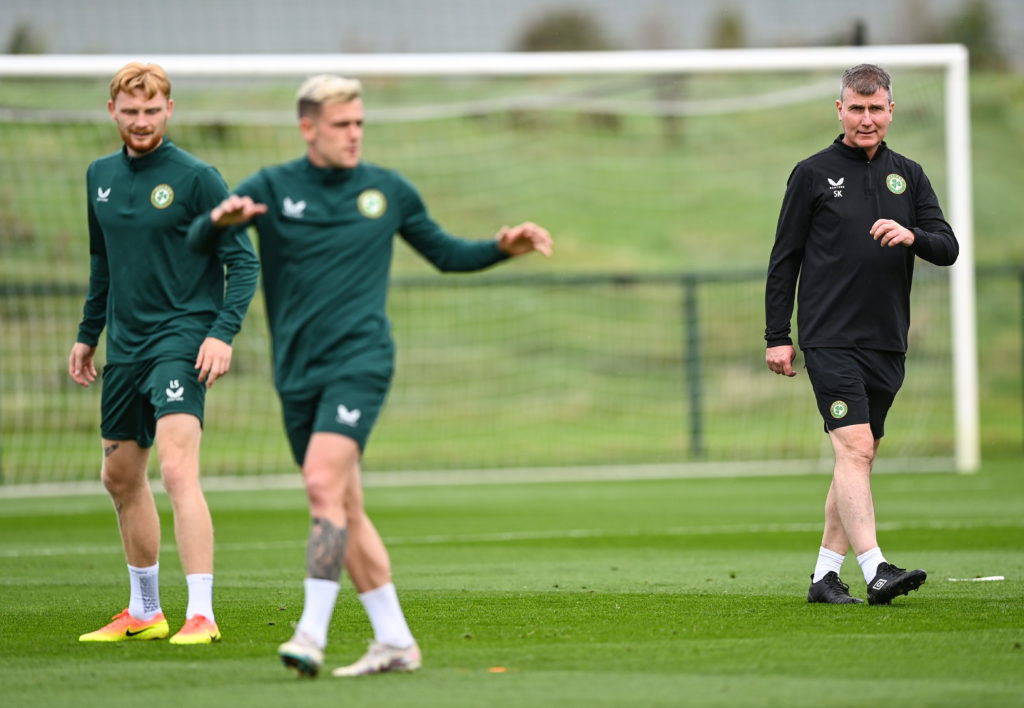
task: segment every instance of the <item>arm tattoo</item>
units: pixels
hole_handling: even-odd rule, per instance
[[[115,442],[108,446],[104,447],[104,457],[108,457],[115,451],[119,448],[120,444]]]
[[[347,530],[344,526],[339,528],[326,519],[322,518],[314,518],[307,549],[307,575],[311,578],[339,581],[344,560],[347,537]]]

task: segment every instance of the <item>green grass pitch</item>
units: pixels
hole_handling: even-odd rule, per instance
[[[101,625],[127,603],[127,581],[112,510],[104,495],[37,499],[0,498],[0,685],[5,706],[621,706],[860,706],[877,704],[1010,706],[1024,703],[1024,490],[1018,461],[987,465],[977,476],[879,474],[874,483],[882,548],[893,562],[930,571],[924,587],[888,607],[807,605],[805,595],[820,536],[820,509],[829,480],[822,476],[367,488],[367,505],[390,547],[400,596],[424,652],[425,668],[417,674],[344,679],[297,680],[280,666],[274,652],[301,613],[301,585],[308,520],[302,491],[210,492],[218,543],[215,600],[224,642],[210,647],[172,647],[166,641],[82,646],[76,636]],[[326,669],[359,656],[371,634],[362,609],[346,581],[331,628]],[[186,598],[166,498],[159,496],[164,528],[162,601],[174,632],[182,620]],[[855,594],[865,596],[856,562],[848,558],[843,571]],[[1003,582],[949,582],[949,578],[1003,575]]]

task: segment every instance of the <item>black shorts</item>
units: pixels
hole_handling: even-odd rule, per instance
[[[869,423],[874,439],[884,437],[884,424],[889,409],[904,380],[905,366],[905,354],[901,352],[851,348],[810,348],[803,351],[806,368],[815,394],[826,432],[840,427]]]

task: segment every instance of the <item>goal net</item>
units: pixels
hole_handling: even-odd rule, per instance
[[[962,49],[934,47],[569,54],[87,57],[0,57],[0,425],[0,473],[5,484],[96,479],[98,464],[99,386],[81,390],[66,375],[66,358],[75,334],[89,272],[84,177],[88,162],[121,146],[104,107],[109,76],[130,59],[158,61],[171,75],[176,108],[167,133],[175,143],[217,167],[231,186],[264,165],[293,159],[305,151],[294,118],[294,90],[308,74],[331,72],[363,78],[367,118],[364,159],[399,170],[418,186],[433,216],[454,234],[485,239],[503,225],[531,219],[548,227],[556,239],[555,259],[520,259],[482,274],[440,276],[404,246],[397,247],[389,307],[398,348],[397,378],[364,460],[367,470],[630,468],[653,474],[751,473],[826,468],[831,455],[805,375],[788,381],[767,372],[763,362],[763,279],[785,182],[795,162],[825,147],[840,132],[833,108],[841,69],[862,61],[878,62],[892,71],[897,112],[888,143],[924,165],[963,247],[954,275],[919,261],[912,300],[913,318],[907,380],[890,415],[880,469],[974,468],[977,460],[970,210]],[[293,470],[272,385],[262,296],[258,294],[235,345],[232,372],[209,394],[203,450],[204,475],[262,475]]]

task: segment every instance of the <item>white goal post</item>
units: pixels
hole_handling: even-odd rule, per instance
[[[947,215],[960,244],[960,257],[950,271],[955,439],[955,463],[960,472],[974,472],[980,465],[979,413],[971,186],[970,129],[967,50],[961,45],[921,45],[814,48],[538,53],[265,55],[164,55],[144,57],[162,65],[171,76],[248,76],[300,77],[316,73],[333,72],[360,77],[413,76],[523,76],[645,73],[649,74],[706,73],[841,69],[866,61],[890,68],[929,68],[945,72],[944,111],[947,170]],[[119,55],[0,55],[0,78],[109,77],[124,64],[140,57]]]

